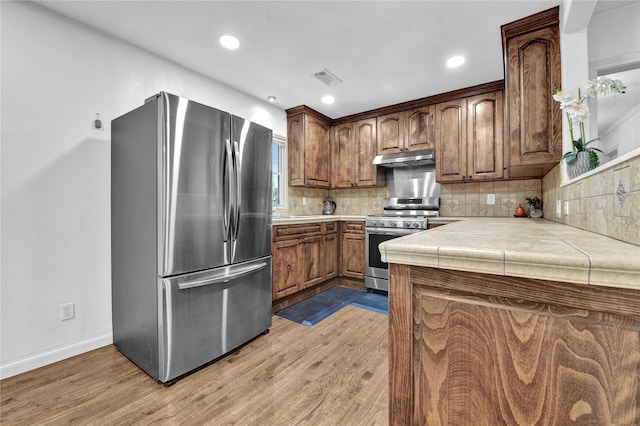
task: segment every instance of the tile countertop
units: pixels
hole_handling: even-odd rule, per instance
[[[332,221],[365,221],[367,215],[303,215],[281,216],[272,215],[272,225],[300,224],[303,223],[325,222]]]
[[[385,262],[492,274],[541,279],[573,283],[635,289],[640,290],[640,247],[601,235],[543,219],[515,218],[442,218],[434,219],[430,223],[449,223],[445,226],[383,242],[380,246],[382,258]]]

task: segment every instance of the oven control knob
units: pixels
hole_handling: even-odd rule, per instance
[[[396,227],[397,226],[397,222],[395,221],[391,221],[390,224],[392,227]]]
[[[384,224],[384,222],[382,221],[378,221],[374,224],[377,226],[383,226]]]
[[[420,228],[420,223],[416,222],[415,221],[412,225],[413,228]]]
[[[403,225],[405,228],[409,228],[411,226],[410,222],[404,222]]]

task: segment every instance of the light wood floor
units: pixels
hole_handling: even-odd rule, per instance
[[[117,351],[112,345],[1,381],[0,425],[70,424],[93,425],[159,424],[270,425],[388,425],[388,316],[355,307],[347,306],[314,326],[308,327],[274,316],[271,332],[258,338],[234,353],[168,386],[157,383]]]

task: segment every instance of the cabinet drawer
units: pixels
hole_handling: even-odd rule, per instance
[[[345,221],[344,223],[343,221],[342,229],[343,233],[359,233],[363,234],[365,231],[365,222],[363,221]]]
[[[336,233],[337,231],[337,222],[326,222],[325,225],[325,233]]]
[[[310,236],[323,234],[322,227],[322,223],[311,223],[307,224],[283,225],[273,227],[273,240],[275,241],[279,240]]]

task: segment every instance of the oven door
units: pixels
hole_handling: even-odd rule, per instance
[[[388,263],[381,261],[381,254],[378,248],[379,244],[392,239],[422,231],[423,229],[384,228],[366,228],[365,241],[365,276],[382,279],[388,279]]]

